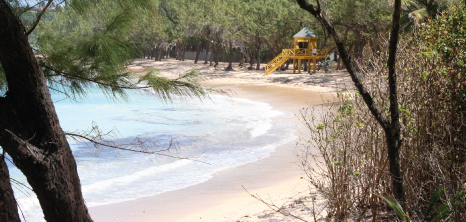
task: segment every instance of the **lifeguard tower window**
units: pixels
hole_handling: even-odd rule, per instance
[[[307,42],[300,42],[299,41],[298,46],[300,49],[307,48],[308,48],[309,43]]]

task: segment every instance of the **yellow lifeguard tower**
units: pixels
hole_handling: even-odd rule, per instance
[[[310,74],[310,65],[311,59],[313,62],[313,71],[316,72],[316,60],[322,58],[327,58],[327,50],[317,49],[317,44],[318,38],[312,31],[305,27],[300,31],[293,36],[294,40],[293,41],[294,45],[293,49],[283,49],[281,54],[276,57],[267,64],[265,68],[265,76],[271,73],[274,71],[289,59],[293,59],[293,73],[295,73],[297,68],[299,74],[301,71],[301,59],[308,59],[308,71]],[[296,62],[299,64],[296,67]]]

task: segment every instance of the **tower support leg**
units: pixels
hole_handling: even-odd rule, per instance
[[[310,67],[311,61],[311,59],[307,59],[308,65],[307,64],[308,69],[307,69],[309,74],[310,72],[311,74],[311,67],[310,69],[311,65]]]
[[[300,75],[301,71],[301,59],[298,59],[298,72]]]

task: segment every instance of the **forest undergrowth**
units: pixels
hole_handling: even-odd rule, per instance
[[[392,186],[385,139],[383,130],[372,115],[358,93],[338,94],[338,105],[334,105],[326,113],[320,116],[311,108],[301,110],[300,117],[308,129],[309,135],[301,138],[301,163],[311,185],[327,202],[325,210],[327,219],[338,221],[352,220],[357,221],[392,221],[396,219],[403,221],[466,221],[466,64],[466,14],[463,6],[457,6],[447,11],[442,15],[420,26],[411,33],[403,36],[398,48],[396,72],[400,114],[400,120],[402,124],[402,144],[400,152],[401,166],[407,203],[404,210],[391,198]],[[386,62],[389,54],[367,46],[364,50],[366,60],[358,64],[360,71],[359,76],[369,88],[376,103],[389,116],[389,100]],[[380,48],[386,48],[387,41],[381,41]]]

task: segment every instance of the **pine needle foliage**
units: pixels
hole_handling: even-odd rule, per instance
[[[141,17],[152,15],[150,1],[70,1],[61,12],[57,13],[52,21],[44,21],[37,29],[38,40],[36,45],[39,62],[43,69],[51,89],[64,94],[74,100],[84,97],[89,87],[98,87],[110,97],[126,99],[125,89],[145,89],[147,86],[137,85],[142,81],[131,77],[131,73],[127,72],[127,67],[138,50],[138,43],[134,41],[134,37],[140,28],[136,25]],[[192,72],[173,80],[157,76],[152,72],[148,72],[145,81],[148,87],[152,87],[156,93],[160,93],[159,98],[170,100],[174,98],[169,93],[182,96],[187,95],[191,97],[203,97],[205,93],[197,80],[193,81],[198,72]]]
[[[174,98],[174,96],[178,96],[177,98],[183,99],[194,98],[202,98],[206,96],[206,91],[198,84],[202,79],[199,72],[194,70],[187,73],[181,75],[175,79],[170,79],[163,77],[159,76],[155,70],[151,70],[140,78],[138,82],[139,83],[143,82],[151,86],[154,91],[155,95],[164,101],[172,101]]]

